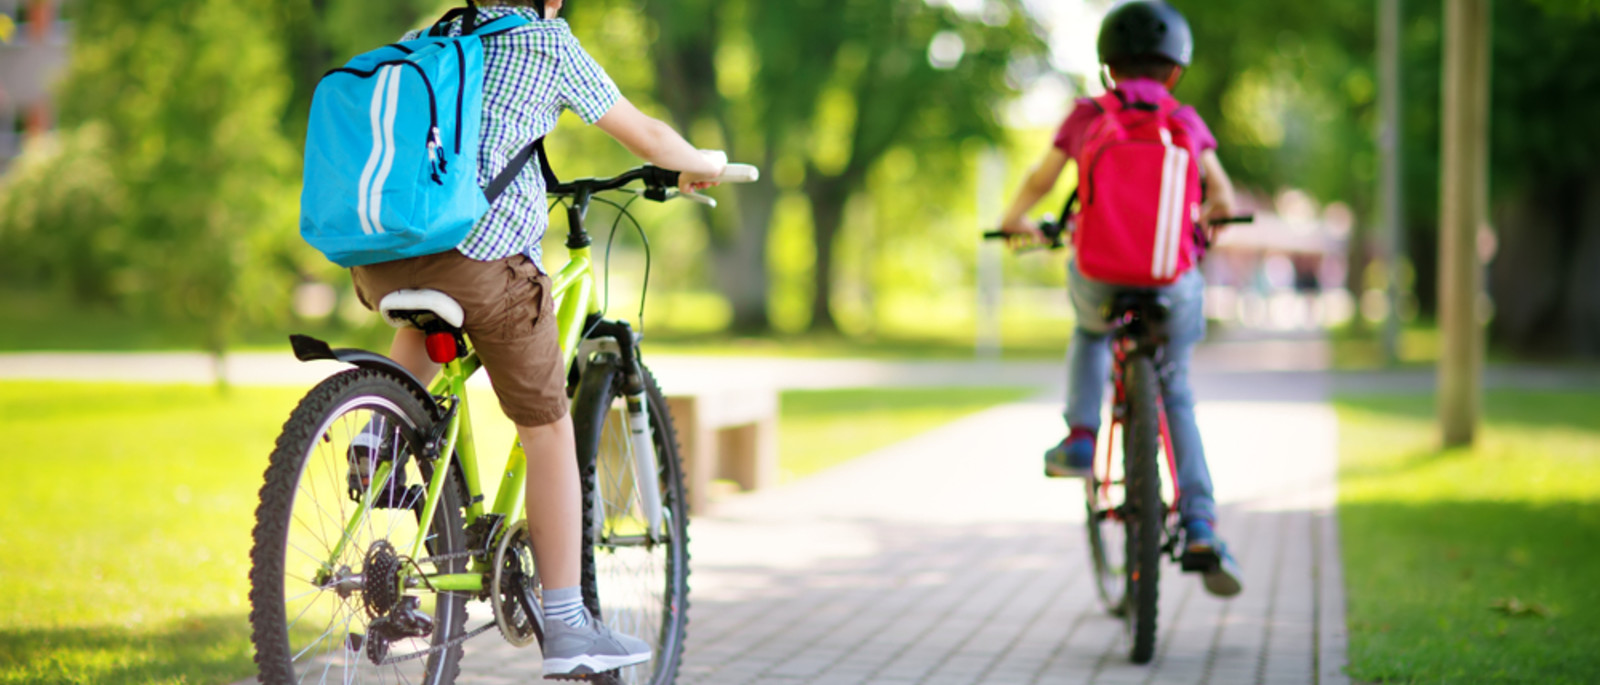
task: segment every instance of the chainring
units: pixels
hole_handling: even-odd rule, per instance
[[[543,616],[534,591],[539,581],[530,542],[526,520],[520,520],[505,529],[496,547],[490,586],[490,598],[496,622],[505,640],[516,647],[525,647],[542,638]]]
[[[400,582],[401,561],[396,549],[387,541],[381,539],[374,542],[364,560],[362,575],[363,579],[363,601],[369,618],[376,618],[388,614],[399,602],[402,593]]]

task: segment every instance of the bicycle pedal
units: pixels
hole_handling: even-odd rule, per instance
[[[1220,564],[1220,557],[1213,549],[1199,550],[1185,550],[1181,555],[1179,561],[1182,571],[1205,573],[1215,570]]]

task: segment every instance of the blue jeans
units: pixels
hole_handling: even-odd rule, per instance
[[[1191,269],[1172,285],[1156,289],[1170,301],[1169,341],[1165,350],[1165,362],[1160,369],[1163,396],[1177,469],[1180,492],[1179,512],[1184,521],[1197,518],[1215,521],[1215,508],[1211,481],[1194,410],[1194,399],[1187,372],[1194,347],[1203,337],[1206,325],[1203,310],[1204,280],[1198,269]],[[1068,352],[1068,395],[1064,417],[1069,427],[1080,427],[1098,431],[1101,419],[1101,408],[1111,369],[1110,326],[1103,318],[1102,310],[1117,292],[1126,288],[1090,280],[1082,275],[1074,262],[1068,264],[1070,297],[1078,320]]]

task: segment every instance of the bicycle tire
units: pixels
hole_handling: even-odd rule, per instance
[[[689,562],[686,501],[676,432],[665,399],[649,371],[640,363],[657,466],[663,516],[662,541],[651,544],[628,540],[640,537],[622,533],[649,529],[639,514],[639,494],[632,471],[624,397],[619,392],[620,375],[616,367],[603,361],[590,364],[583,376],[573,407],[583,493],[582,593],[589,610],[614,629],[651,643],[655,654],[649,662],[607,673],[597,681],[634,685],[671,685],[679,671],[687,624]]]
[[[1151,358],[1136,356],[1127,364],[1125,380],[1129,406],[1124,444],[1124,468],[1127,485],[1124,524],[1127,536],[1127,574],[1129,653],[1131,662],[1143,664],[1150,661],[1154,653],[1158,610],[1161,551],[1165,505],[1162,501],[1157,460],[1161,440],[1159,421],[1159,383]]]
[[[333,579],[345,578],[344,586],[316,578],[359,506],[352,498],[348,445],[376,415],[423,435],[434,426],[431,400],[389,373],[373,369],[351,369],[324,380],[303,398],[282,429],[265,473],[253,533],[250,618],[260,680],[265,683],[337,682],[449,684],[458,676],[462,647],[435,648],[464,634],[466,595],[369,584],[370,566],[399,569],[420,528],[422,487],[434,473],[434,463],[417,457],[421,447],[407,440],[405,431],[388,431],[382,445],[368,453],[373,460],[393,459],[404,452],[405,488],[374,485],[391,493],[386,506],[369,508],[336,562]],[[424,556],[440,556],[465,551],[460,473],[452,468],[427,531]],[[433,632],[423,637],[378,641],[371,638],[372,602],[395,607],[407,592],[419,596],[420,610],[433,620]],[[466,558],[455,558],[423,565],[436,572],[465,572]],[[398,552],[378,553],[382,541]]]

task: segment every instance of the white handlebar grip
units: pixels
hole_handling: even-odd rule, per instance
[[[723,173],[714,180],[719,183],[747,183],[757,181],[760,177],[759,169],[752,164],[726,164]]]

